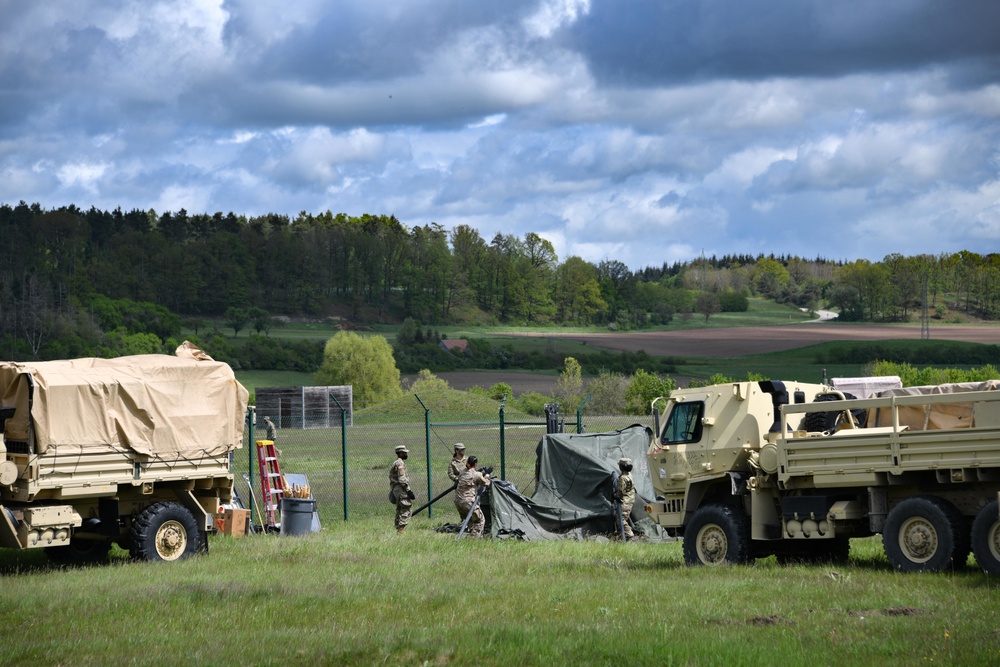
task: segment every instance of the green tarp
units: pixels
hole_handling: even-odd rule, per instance
[[[618,431],[588,434],[548,434],[542,437],[536,449],[536,490],[530,498],[520,494],[510,483],[498,482],[491,485],[490,502],[493,536],[513,534],[525,540],[568,538],[583,538],[594,535],[611,536],[615,529],[614,518],[612,476],[618,471],[618,460],[623,457],[631,458],[634,468],[632,474],[636,489],[636,500],[632,515],[633,523],[645,519],[644,504],[655,497],[648,470],[646,454],[652,435],[651,428],[635,425]]]

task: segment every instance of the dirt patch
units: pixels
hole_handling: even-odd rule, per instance
[[[780,617],[772,615],[770,616],[762,616],[758,615],[750,619],[749,623],[753,625],[776,625],[785,622]]]

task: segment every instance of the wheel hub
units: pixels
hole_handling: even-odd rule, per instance
[[[698,554],[703,563],[710,564],[717,564],[725,561],[728,549],[728,543],[724,531],[718,525],[708,525],[703,528],[699,536],[697,544]]]
[[[987,541],[989,549],[995,559],[1000,560],[1000,521],[996,521],[988,534],[988,539]]]
[[[181,556],[185,550],[187,542],[186,532],[181,524],[176,521],[167,521],[158,530],[156,536],[156,549],[160,557],[164,560],[175,560]]]
[[[899,531],[899,545],[904,554],[912,561],[921,563],[929,561],[938,550],[938,539],[936,531],[931,523],[921,517],[913,517],[904,522]]]

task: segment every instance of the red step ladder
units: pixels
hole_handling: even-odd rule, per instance
[[[278,504],[285,491],[285,482],[279,467],[277,454],[273,440],[257,440],[256,444],[261,483],[262,497],[264,505],[265,524],[264,529],[276,529],[281,526],[276,519],[276,510],[278,510]]]

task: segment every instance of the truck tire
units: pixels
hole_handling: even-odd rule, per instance
[[[75,538],[71,538],[70,545],[45,547],[44,550],[48,558],[55,563],[71,565],[99,563],[107,561],[112,544],[110,540],[91,540]]]
[[[714,566],[724,564],[733,564],[748,563],[753,559],[752,552],[750,522],[745,513],[737,508],[723,505],[706,505],[697,510],[684,531],[683,547],[685,562],[689,565],[701,565]]]
[[[130,551],[133,558],[149,561],[174,561],[190,557],[198,551],[201,539],[197,523],[189,510],[178,503],[172,502],[161,502],[146,507],[133,522],[130,532]]]
[[[973,523],[971,533],[971,546],[977,563],[984,573],[994,575],[1000,575],[1000,509],[998,509],[998,501],[994,500],[981,509]]]
[[[832,411],[828,412],[815,412],[807,413],[803,421],[803,428],[810,432],[823,432],[835,429],[843,420],[843,412]],[[851,412],[853,418],[859,428],[865,425],[867,418],[866,410],[858,409]],[[814,402],[827,402],[841,400],[836,394],[822,394],[815,397]],[[849,393],[844,393],[845,399],[855,399],[856,397]]]
[[[964,519],[954,505],[942,499],[931,496],[919,496],[904,500],[893,508],[889,513],[883,529],[883,546],[889,563],[896,569],[903,572],[936,572],[951,568],[963,568],[969,553],[969,539]]]

